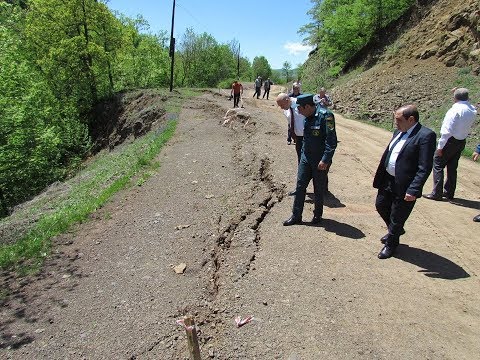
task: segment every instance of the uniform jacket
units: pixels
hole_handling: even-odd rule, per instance
[[[302,152],[302,156],[305,156],[308,161],[317,164],[321,161],[325,163],[331,163],[337,144],[337,140],[334,117],[333,113],[329,110],[320,106],[317,106],[315,114],[309,117],[304,119],[304,132]]]
[[[402,197],[407,193],[418,198],[421,197],[423,187],[433,167],[433,158],[436,146],[436,134],[431,130],[418,123],[407,139],[404,145],[398,155],[395,166],[395,188],[393,190],[397,195]],[[389,151],[388,145],[381,159],[374,178],[373,187],[378,188],[385,186],[385,179],[387,172],[385,166],[385,160]],[[399,132],[397,129],[393,135],[392,140],[396,137]]]

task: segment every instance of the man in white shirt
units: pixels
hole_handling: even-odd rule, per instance
[[[299,113],[296,104],[296,98],[290,97],[285,93],[280,93],[277,97],[276,101],[278,106],[282,109],[287,120],[288,126],[288,130],[289,138],[293,139],[297,155],[297,162],[301,161],[300,160],[302,147],[303,143],[304,121],[305,117]],[[290,196],[294,195],[294,191],[289,193]]]
[[[474,106],[469,103],[469,98],[468,89],[464,88],[458,88],[454,90],[454,104],[447,112],[444,118],[440,132],[440,136],[434,158],[433,171],[433,177],[434,187],[431,193],[423,196],[428,199],[440,201],[444,197],[449,200],[453,199],[456,187],[458,162],[466,143],[466,139],[475,120],[477,112]],[[444,170],[445,166],[447,171],[447,179],[444,185]]]

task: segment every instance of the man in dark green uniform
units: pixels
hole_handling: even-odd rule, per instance
[[[305,115],[303,144],[300,162],[298,168],[296,192],[293,208],[292,215],[288,220],[284,221],[283,225],[287,226],[301,223],[306,191],[309,182],[313,177],[313,182],[315,198],[314,202],[315,206],[312,224],[318,224],[321,222],[323,213],[324,191],[328,167],[331,163],[334,152],[337,145],[337,138],[335,128],[335,122],[333,113],[320,105],[315,105],[312,94],[305,94],[298,97],[296,103],[300,114]]]

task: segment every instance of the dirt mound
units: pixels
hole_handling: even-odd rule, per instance
[[[159,94],[157,91],[150,89],[116,94],[112,99],[99,103],[93,110],[91,116],[90,134],[93,141],[92,152],[96,153],[102,149],[107,148],[111,149],[127,140],[131,141],[144,134],[161,126],[166,120],[166,110],[164,104],[168,97]]]

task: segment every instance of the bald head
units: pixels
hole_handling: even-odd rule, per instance
[[[276,101],[278,106],[284,110],[288,110],[291,104],[291,101],[289,97],[286,93],[281,93],[277,96]]]

